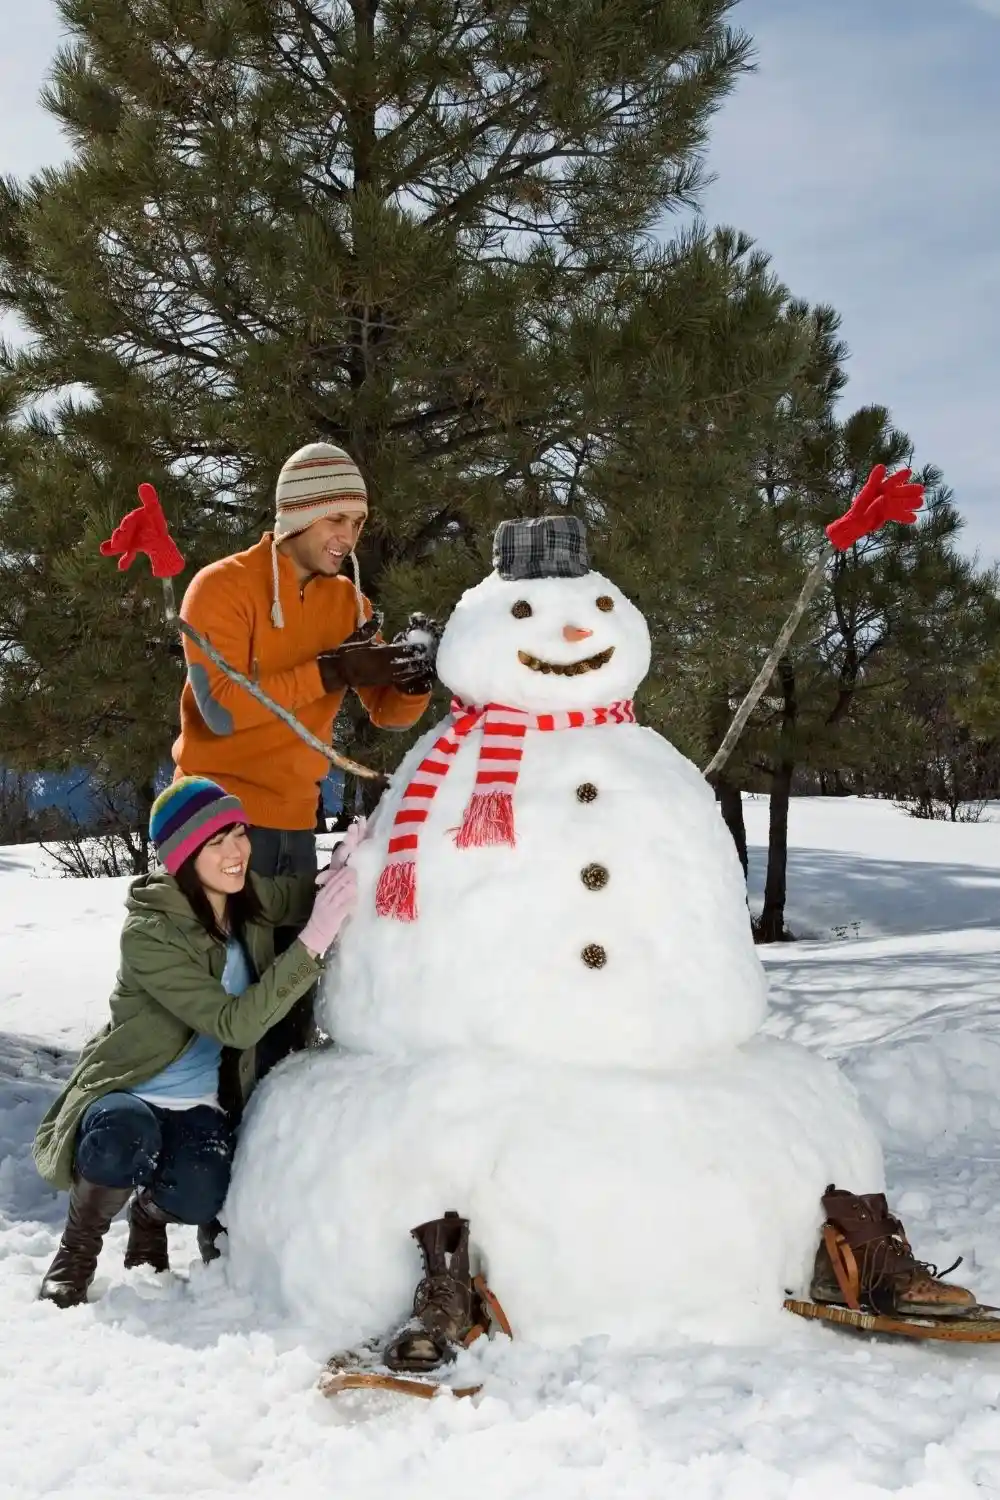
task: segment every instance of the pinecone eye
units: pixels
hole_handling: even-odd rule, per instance
[[[614,608],[614,600],[610,596],[604,595],[597,598],[596,602],[597,608],[603,612],[611,612]]]
[[[531,605],[525,600],[518,600],[513,605],[511,609],[512,615],[518,619],[524,619],[530,617],[533,613]]]

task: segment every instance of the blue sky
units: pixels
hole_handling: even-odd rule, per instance
[[[715,180],[702,198],[706,218],[744,228],[772,255],[776,271],[797,295],[836,306],[851,353],[846,405],[884,402],[915,441],[918,460],[940,464],[966,520],[965,545],[988,561],[1000,559],[1000,445],[992,426],[1000,399],[1000,0],[741,0],[732,18],[755,38],[759,71],[744,80],[715,121],[708,158]],[[37,104],[37,94],[58,39],[57,15],[49,0],[0,0],[4,39],[0,62],[0,173],[21,175],[59,158],[65,150],[59,132]]]
[[[758,72],[744,80],[715,121],[708,156],[717,180],[703,197],[706,218],[742,227],[773,256],[776,271],[797,295],[837,307],[851,354],[845,403],[849,409],[876,401],[887,405],[915,443],[917,459],[941,466],[966,522],[965,545],[988,561],[1000,558],[1000,445],[994,425],[1000,400],[1000,0],[741,0],[733,18],[755,38]]]

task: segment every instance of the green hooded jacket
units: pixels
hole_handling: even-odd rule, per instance
[[[244,938],[258,980],[238,997],[228,996],[221,983],[226,954],[225,946],[205,931],[171,875],[159,873],[135,880],[127,897],[118,976],[110,1001],[111,1019],[102,1031],[85,1045],[69,1082],[39,1124],[32,1152],[40,1175],[57,1189],[70,1188],[77,1128],[88,1106],[101,1096],[146,1082],[178,1058],[197,1035],[206,1035],[239,1052],[239,1080],[244,1099],[253,1085],[255,1044],[314,984],[323,967],[298,940],[275,960],[274,927],[301,927],[310,915],[315,897],[313,876],[269,878],[250,876],[261,906],[262,918],[248,926]]]

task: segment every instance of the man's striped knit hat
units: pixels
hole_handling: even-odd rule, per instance
[[[284,624],[280,601],[277,549],[278,542],[305,530],[316,521],[334,513],[365,518],[368,512],[367,490],[359,469],[344,450],[329,443],[311,443],[297,450],[281,468],[276,487],[276,514],[272,552],[274,590],[272,619],[276,628],[283,628]],[[358,599],[359,621],[364,618],[357,561],[353,550],[350,554]]]
[[[170,874],[175,875],[184,863],[199,851],[207,841],[226,828],[250,823],[239,799],[226,793],[223,788],[205,777],[183,777],[172,783],[154,802],[150,813],[149,834],[161,862]]]

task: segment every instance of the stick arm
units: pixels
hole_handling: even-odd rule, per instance
[[[302,740],[331,763],[357,777],[370,780],[381,780],[382,773],[371,769],[343,755],[317,737],[290,712],[270,698],[253,680],[230,665],[210,641],[177,614],[172,581],[164,578],[163,585],[166,618],[174,624],[181,634],[191,641],[228,677],[252,696],[258,702],[281,720]]]
[[[795,604],[784,624],[750,689],[738,709],[719,747],[703,772],[706,779],[717,774],[727,763],[750,717],[767,687],[782,656],[785,652],[809,604],[825,574],[828,563],[836,549],[827,541],[806,578]]]

